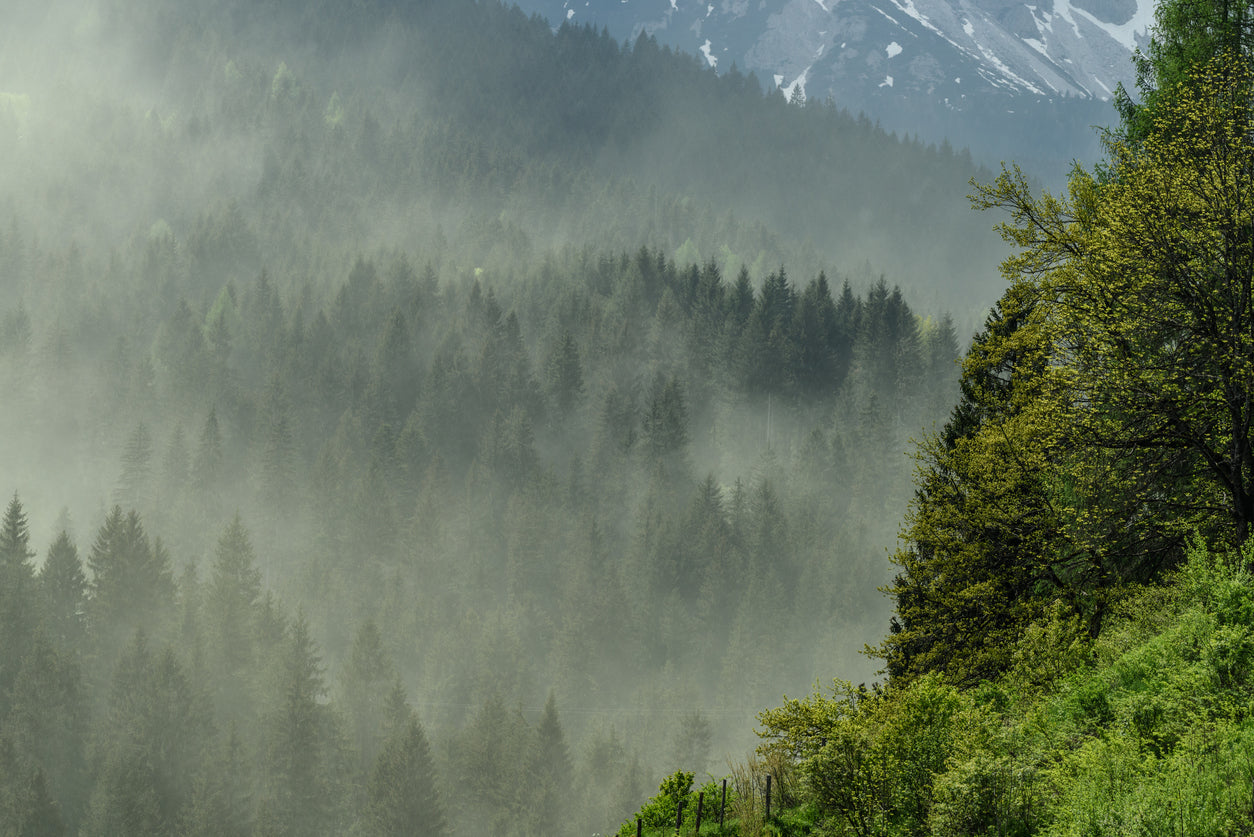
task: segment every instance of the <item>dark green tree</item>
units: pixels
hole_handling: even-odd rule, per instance
[[[86,613],[90,630],[100,654],[98,662],[104,663],[139,627],[150,631],[163,629],[172,615],[176,590],[169,558],[161,544],[151,542],[136,511],[123,514],[121,506],[114,506],[97,533],[87,563],[91,573]]]
[[[395,310],[388,320],[375,352],[367,398],[377,422],[389,424],[398,429],[414,407],[418,397],[420,379],[409,330],[405,316],[400,310]]]
[[[671,474],[683,473],[687,466],[687,448],[690,440],[688,407],[682,385],[676,375],[665,379],[659,374],[654,381],[648,409],[643,417],[641,437],[644,443],[644,450],[651,466],[662,466]]]
[[[256,639],[261,598],[261,575],[255,564],[255,558],[249,535],[237,513],[219,537],[204,592],[204,611],[211,678],[218,706],[232,719],[241,721],[255,703],[250,684],[257,660]]]
[[[0,524],[0,718],[8,705],[8,696],[21,665],[23,657],[29,650],[36,625],[35,594],[36,590],[28,521],[16,492],[8,505]]]
[[[338,753],[335,748],[334,720],[323,700],[326,693],[321,662],[315,647],[306,618],[302,611],[290,625],[278,665],[275,703],[265,720],[266,731],[263,793],[258,828],[261,833],[276,835],[315,835],[337,833],[341,813]]]
[[[407,834],[416,837],[441,837],[447,833],[445,816],[438,792],[435,772],[427,738],[417,719],[411,716],[407,723],[389,738],[376,758],[367,787],[367,800],[362,832],[371,837],[400,837]]]
[[[69,827],[75,828],[86,804],[89,788],[84,746],[88,730],[88,699],[77,662],[69,653],[57,649],[42,635],[37,635],[12,688],[10,710],[0,727],[0,734],[12,742],[15,753],[24,765],[39,767],[48,791],[59,803],[59,815]]]
[[[529,771],[534,790],[529,803],[531,809],[530,832],[537,837],[559,833],[565,820],[569,800],[573,794],[573,768],[564,733],[557,712],[555,694],[550,692],[535,737]]]
[[[223,476],[223,440],[215,406],[211,409],[202,428],[192,468],[192,473],[195,486],[208,498],[214,498],[220,489]]]
[[[270,380],[262,410],[263,424],[263,436],[260,454],[258,475],[262,498],[276,511],[288,510],[295,499],[296,442],[290,402],[282,379],[276,374]]]
[[[248,837],[253,834],[253,785],[252,766],[246,758],[245,748],[237,729],[232,725],[229,735],[201,761],[193,784],[191,805],[181,833],[182,837]]]
[[[76,654],[82,651],[87,588],[87,582],[77,548],[64,528],[50,547],[38,576],[38,582],[43,609],[43,629],[62,651]]]
[[[363,775],[368,774],[370,766],[375,763],[387,732],[388,701],[396,676],[391,660],[383,644],[382,634],[373,620],[367,620],[358,629],[342,678],[341,692],[352,736],[352,743],[359,756]]]
[[[822,273],[805,288],[798,301],[797,322],[797,382],[803,396],[810,399],[828,397],[843,383],[843,377],[837,377],[843,371],[839,365],[839,357],[841,337],[837,312],[825,274]]]
[[[574,340],[569,332],[563,332],[562,336],[551,352],[545,367],[546,388],[560,415],[568,415],[580,400],[584,392],[583,372],[578,350]]]
[[[122,454],[122,470],[115,496],[116,502],[129,508],[140,508],[148,510],[152,487],[151,480],[153,445],[151,432],[145,423],[140,422],[128,438]]]
[[[107,727],[94,748],[92,761],[97,778],[83,830],[83,835],[154,835],[175,833],[191,805],[193,779],[208,741],[211,725],[208,709],[197,698],[186,675],[171,648],[153,655],[142,633],[137,633],[118,661],[110,696]]]
[[[484,832],[501,833],[510,831],[525,819],[524,798],[519,782],[521,768],[526,765],[530,730],[520,715],[508,711],[499,695],[494,693],[485,702],[479,711],[461,733],[461,745],[458,749],[459,784],[465,791],[466,813],[471,822],[477,822]]]
[[[1029,322],[1033,302],[1021,295],[1007,294],[989,315],[964,362],[960,399],[943,430],[922,445],[916,491],[903,530],[903,546],[893,558],[902,569],[888,589],[895,599],[897,610],[881,648],[891,678],[903,681],[926,672],[940,672],[956,682],[975,683],[1004,670],[1020,634],[1068,574],[1064,562],[1069,552],[1058,540],[1063,528],[1047,488],[1051,478],[1041,461],[1041,441],[1016,435],[1010,424],[1046,360]]]

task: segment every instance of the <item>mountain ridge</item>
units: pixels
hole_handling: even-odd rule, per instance
[[[1094,162],[1102,155],[1094,125],[1109,121],[1109,101],[1120,84],[1130,89],[1134,82],[1133,50],[1147,45],[1154,5],[1146,0],[1046,0],[1042,4],[997,0],[787,0],[647,0],[525,0],[523,10],[544,16],[552,22],[607,28],[615,37],[653,36],[661,43],[696,54],[718,73],[734,67],[752,73],[787,99],[828,101],[852,113],[863,113],[895,132],[968,147],[986,164],[1014,156],[1038,174],[1069,170],[1071,161]],[[1062,137],[1056,134],[1059,120],[1067,127]]]

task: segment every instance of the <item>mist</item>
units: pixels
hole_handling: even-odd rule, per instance
[[[0,455],[4,463],[6,592],[0,595],[0,785],[66,833],[390,833],[563,834],[612,832],[677,768],[722,778],[754,749],[754,714],[832,677],[871,683],[879,664],[862,653],[889,625],[890,555],[910,491],[910,442],[944,419],[956,395],[957,357],[996,291],[996,236],[966,208],[967,179],[986,176],[964,152],[886,135],[871,122],[821,105],[787,105],[748,78],[714,73],[646,39],[620,45],[602,31],[561,28],[492,3],[68,2],[7,4],[0,19]],[[413,790],[410,820],[388,806],[395,783]]]

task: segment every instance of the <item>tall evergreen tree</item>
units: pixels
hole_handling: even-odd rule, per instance
[[[668,473],[676,474],[683,473],[687,465],[687,447],[690,440],[688,406],[682,386],[676,376],[665,378],[660,375],[655,379],[648,409],[642,420],[642,437],[650,464],[664,466]]]
[[[291,624],[279,664],[274,706],[266,720],[267,729],[263,795],[258,826],[260,832],[269,835],[312,835],[336,833],[340,787],[333,782],[335,753],[331,751],[331,719],[322,700],[326,692],[321,661],[316,651],[307,620],[302,611]]]
[[[0,725],[0,734],[13,743],[15,753],[24,765],[40,767],[47,790],[58,803],[59,816],[69,828],[76,828],[87,801],[89,781],[84,747],[88,732],[90,696],[86,693],[78,663],[69,652],[56,648],[42,635],[37,635],[11,690],[11,706],[7,716]]]
[[[550,691],[535,738],[529,771],[534,783],[535,790],[530,800],[531,814],[531,833],[537,837],[559,833],[565,820],[568,802],[572,795],[573,769],[564,733],[557,713],[555,695]]]
[[[202,428],[193,465],[193,475],[196,486],[202,491],[209,492],[217,490],[221,476],[223,453],[223,441],[215,406],[211,409]]]
[[[217,750],[201,761],[193,787],[190,809],[180,837],[248,837],[253,834],[253,796],[252,771],[247,759],[244,745],[236,727],[232,726],[226,740],[219,743]]]
[[[171,648],[153,655],[142,633],[137,633],[118,661],[110,696],[108,726],[94,750],[96,781],[83,835],[156,835],[176,833],[191,804],[193,778],[210,734],[209,712],[196,697],[184,671]]]
[[[825,274],[821,273],[805,289],[798,300],[797,321],[797,381],[803,396],[807,398],[829,397],[842,382],[838,376],[838,354],[839,332],[837,312]]]
[[[545,370],[547,388],[551,398],[557,406],[559,414],[568,415],[582,397],[584,390],[583,373],[577,346],[570,332],[563,332],[562,337],[549,356]]]
[[[120,506],[114,506],[98,532],[87,561],[91,574],[87,607],[88,622],[97,647],[104,655],[101,660],[105,660],[140,627],[151,631],[163,628],[172,613],[176,592],[168,555],[160,544],[153,545],[144,529],[138,513],[134,511],[124,514]]]
[[[64,528],[51,546],[39,573],[38,580],[43,610],[43,628],[63,652],[81,653],[84,636],[84,622],[87,588],[87,581],[77,549]]]
[[[204,594],[204,615],[208,636],[210,665],[219,706],[233,719],[240,720],[254,700],[248,686],[255,658],[255,639],[261,599],[261,575],[255,564],[253,549],[246,529],[237,513],[218,540]]]
[[[389,738],[374,763],[367,788],[367,799],[362,831],[371,837],[401,837],[406,834],[415,837],[442,837],[447,833],[445,816],[440,799],[429,745],[423,729],[416,718],[411,717],[406,725]]]
[[[388,697],[396,676],[390,659],[383,645],[382,635],[373,620],[366,620],[358,630],[343,674],[341,690],[353,737],[353,743],[360,757],[363,776],[375,762],[386,733]]]
[[[150,430],[144,422],[140,422],[128,438],[122,454],[122,470],[115,496],[116,502],[129,508],[141,508],[147,511],[151,497],[151,482],[153,443]]]
[[[8,505],[0,524],[0,718],[8,707],[8,696],[22,662],[23,657],[29,649],[36,621],[34,572],[28,520],[16,492]]]

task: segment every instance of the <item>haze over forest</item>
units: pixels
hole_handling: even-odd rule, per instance
[[[0,482],[6,506],[0,542],[0,814],[49,834],[407,834],[393,788],[407,786],[411,815],[433,834],[585,834],[614,831],[675,769],[722,776],[754,747],[754,713],[834,675],[869,683],[880,664],[859,653],[888,629],[891,549],[911,490],[910,440],[944,419],[957,396],[958,358],[996,291],[997,238],[966,201],[970,177],[989,179],[963,151],[884,134],[869,118],[767,94],[753,77],[709,71],[693,56],[526,16],[495,1],[8,0],[0,10]]]

